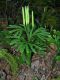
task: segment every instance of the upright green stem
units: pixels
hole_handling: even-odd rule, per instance
[[[22,10],[23,22],[24,27],[25,25],[25,15],[24,8],[22,6]]]
[[[34,19],[33,10],[32,13],[32,27],[34,27]]]

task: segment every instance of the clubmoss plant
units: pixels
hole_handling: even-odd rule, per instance
[[[10,40],[9,44],[13,47],[18,51],[21,52],[20,59],[20,63],[25,63],[29,65],[30,67],[31,62],[31,58],[33,54],[39,52],[37,53],[41,53],[41,51],[44,51],[46,47],[46,43],[47,39],[48,38],[50,34],[47,32],[45,28],[38,26],[38,27],[34,25],[34,19],[33,10],[31,14],[32,14],[31,20],[30,22],[29,10],[29,6],[24,6],[26,7],[22,7],[22,12],[23,24],[15,25],[9,25],[8,29],[9,28],[8,34],[9,33],[8,37],[6,37],[10,39]]]

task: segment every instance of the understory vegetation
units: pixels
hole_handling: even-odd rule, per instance
[[[57,24],[58,19],[55,14],[56,14],[54,8],[51,7],[45,3],[41,1],[40,6],[41,8],[41,13],[37,10],[37,12],[36,11],[33,9],[36,9],[32,7],[32,11],[31,9],[31,5],[29,8],[29,5],[21,7],[21,8],[20,12],[17,12],[22,14],[18,16],[16,16],[15,21],[11,19],[7,18],[6,22],[2,21],[2,23],[0,25],[0,79],[3,80],[60,80],[60,32],[59,28]],[[17,17],[19,17],[22,16],[21,21],[20,19],[21,23],[19,23],[19,18]],[[5,66],[9,65],[6,70],[4,66],[1,65],[7,65]],[[36,13],[39,12],[40,16]],[[38,2],[36,2],[35,4],[36,6]],[[39,16],[36,19],[37,14]],[[43,3],[44,5],[45,6],[41,6]],[[32,5],[32,4],[33,3],[29,4]],[[10,69],[9,67],[10,65]],[[33,1],[34,3],[34,0]],[[48,1],[47,2],[48,4]],[[8,72],[9,71],[11,72]]]

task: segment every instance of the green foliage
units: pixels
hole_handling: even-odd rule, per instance
[[[42,6],[52,5],[52,2],[54,6],[55,0],[40,0],[34,1],[36,0],[31,0],[31,4],[35,3],[33,4],[36,6],[40,6],[44,7]]]
[[[57,24],[57,17],[53,14],[55,14],[55,10],[52,8],[50,8],[46,6],[45,8],[44,6],[44,11],[42,15],[41,22],[42,25],[47,26],[45,28],[51,27],[50,28],[51,31],[53,27],[54,28]]]
[[[57,49],[57,53],[54,60],[56,61],[60,61],[60,31],[56,31],[54,28],[52,36],[49,37],[48,40],[49,43],[53,43],[52,42],[56,45]],[[58,55],[58,53],[59,53],[59,54]]]
[[[33,77],[33,80],[39,80],[37,77]]]
[[[60,56],[56,56],[56,61],[60,61]]]
[[[54,43],[57,47],[57,52],[60,53],[60,31],[58,31],[54,29],[52,30],[54,31],[52,31],[50,36],[48,37],[47,41],[50,43]]]
[[[60,80],[60,77],[56,78],[51,80]]]
[[[0,46],[2,44],[6,44],[10,41],[6,40],[6,37],[8,33],[9,32],[2,30],[0,30]]]
[[[33,12],[32,13],[32,22],[33,23],[29,24],[30,23],[29,18],[29,8],[28,7],[22,8],[23,20],[23,24],[21,25],[9,25],[8,29],[9,28],[8,34],[9,34],[7,38],[11,39],[10,40],[10,45],[12,45],[12,47],[16,48],[16,50],[21,52],[21,54],[20,59],[22,63],[25,62],[26,62],[26,64],[30,65],[31,61],[31,55],[34,53],[41,53],[41,51],[44,51],[46,47],[47,43],[46,42],[50,34],[46,31],[46,29],[39,26],[38,27],[34,25],[34,21]],[[27,18],[28,16],[28,20]]]
[[[31,61],[31,58],[34,53],[40,53],[41,54],[45,52],[43,51],[45,51],[47,46],[49,45],[47,44],[53,43],[57,44],[59,49],[60,49],[60,47],[58,46],[60,46],[58,42],[59,42],[59,38],[55,37],[58,35],[54,34],[53,33],[53,37],[51,36],[49,32],[46,31],[46,28],[43,28],[43,26],[36,26],[34,23],[34,19],[33,10],[31,14],[32,14],[31,22],[30,20],[29,11],[29,7],[27,6],[23,7],[22,8],[22,12],[23,24],[15,25],[10,25],[8,26],[8,30],[4,31],[1,31],[1,37],[5,38],[4,39],[4,40],[5,41],[1,40],[0,41],[2,41],[9,44],[16,49],[16,50],[21,52],[20,61],[21,63],[25,63],[29,65],[30,65]],[[42,18],[42,22],[40,23],[44,24],[45,27],[45,20],[46,20],[45,16],[47,16],[51,17],[51,14],[47,15],[49,12],[50,14],[51,9],[50,11],[47,10],[47,6],[44,11],[44,14]],[[55,11],[51,12],[52,13]],[[49,24],[51,24],[50,22]],[[59,33],[58,34],[59,36]]]
[[[53,37],[55,41],[55,43],[57,46],[58,52],[60,52],[60,31],[53,30]]]
[[[13,75],[17,74],[18,69],[18,65],[15,58],[9,53],[4,49],[0,49],[0,59],[5,59],[9,64],[11,68]]]

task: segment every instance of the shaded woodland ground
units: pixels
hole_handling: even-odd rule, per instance
[[[60,80],[60,21],[60,2],[56,0],[50,0],[46,1],[42,0],[36,0],[38,1],[33,0],[29,1],[29,0],[24,1],[14,0],[9,0],[3,1],[4,0],[0,1],[0,80]],[[30,27],[30,28],[27,28],[25,32],[25,30],[23,26],[24,23],[22,17],[22,6],[27,6],[25,5],[29,5],[30,14],[30,19],[32,18],[32,20],[30,20],[28,27]],[[32,39],[31,36],[33,34],[29,33],[32,31],[31,28],[32,27],[35,27],[33,31],[34,33],[36,29],[37,31],[35,35]],[[26,44],[24,44],[24,40],[26,40]],[[26,21],[27,22],[29,21],[28,17]],[[28,13],[26,13],[28,16],[29,12],[25,11]],[[14,37],[12,40],[10,36]],[[17,40],[15,40],[15,37],[17,37]],[[33,44],[37,45],[35,46],[31,45]],[[26,49],[24,49],[24,46],[26,46]],[[42,49],[43,52],[39,51]],[[25,27],[28,25],[24,25]],[[23,56],[23,60],[22,58],[21,56]],[[31,16],[31,11],[32,13],[32,15]],[[18,35],[21,34],[22,36]],[[22,33],[22,34],[20,33],[21,31]],[[29,35],[25,35],[28,34],[30,34]],[[8,38],[8,39],[6,38],[7,36]],[[21,41],[18,40],[22,39],[21,40]],[[12,44],[9,43],[13,42],[12,43]],[[17,46],[17,47],[15,46],[16,44]],[[38,48],[35,47],[38,46]],[[23,54],[23,55],[20,54],[24,53]],[[33,14],[34,11],[34,16]],[[17,29],[16,27],[17,25]],[[16,29],[16,33],[15,31]],[[30,37],[28,36],[30,35]],[[44,39],[44,43],[43,41]],[[31,56],[30,54],[31,52]],[[32,11],[33,10],[33,13]],[[26,18],[26,15],[25,16]],[[35,25],[37,26],[34,26]],[[40,28],[41,27],[43,28]],[[39,33],[41,34],[38,34]],[[29,44],[30,43],[32,44]],[[13,44],[15,45],[12,45]],[[17,74],[14,74],[15,73]]]

